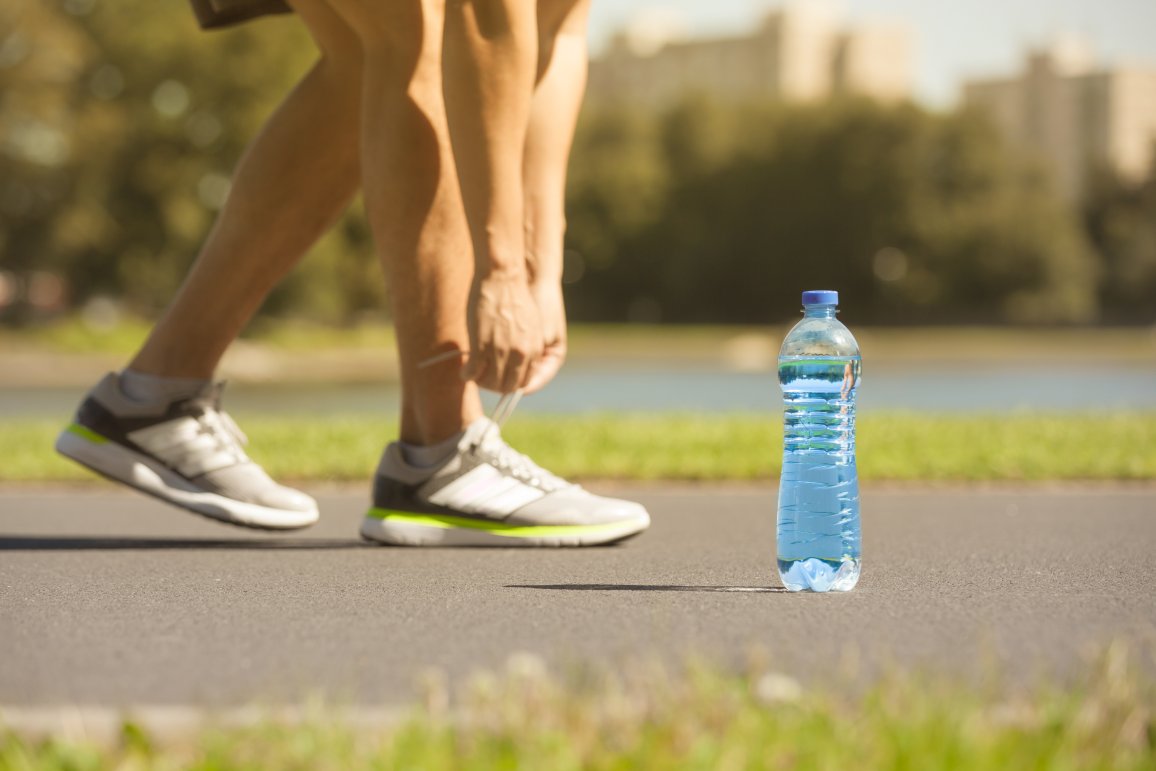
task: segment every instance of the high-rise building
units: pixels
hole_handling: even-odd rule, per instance
[[[678,25],[653,17],[642,17],[614,37],[604,54],[591,62],[588,98],[593,103],[615,102],[656,107],[690,93],[698,92],[725,99],[767,98],[794,101],[820,100],[841,93],[864,95],[883,100],[902,100],[911,96],[913,32],[902,24],[876,24],[845,27],[830,5],[820,0],[804,0],[789,3],[768,13],[758,28],[746,35],[714,38],[686,37]]]
[[[1021,73],[1012,77],[967,81],[963,87],[964,104],[987,112],[1007,137],[1026,151],[1037,155],[1051,167],[1059,189],[1068,200],[1077,201],[1085,196],[1095,175],[1106,170],[1134,183],[1152,174],[1156,149],[1156,66],[1098,66],[1086,46],[1069,39],[1029,53]]]

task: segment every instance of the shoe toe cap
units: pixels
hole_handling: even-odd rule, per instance
[[[646,508],[638,503],[627,500],[598,496],[579,489],[555,492],[518,510],[508,521],[512,524],[522,524],[542,526],[565,525],[604,525],[631,522],[637,522],[642,530],[649,525],[650,517]]]
[[[300,491],[288,487],[276,486],[263,491],[254,502],[263,506],[289,511],[308,513],[317,511],[317,503],[312,497]]]

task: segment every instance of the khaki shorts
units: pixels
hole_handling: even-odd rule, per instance
[[[199,24],[204,29],[231,26],[263,15],[290,13],[292,9],[282,0],[190,0]]]

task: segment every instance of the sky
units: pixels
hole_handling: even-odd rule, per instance
[[[848,20],[906,21],[916,32],[916,98],[931,106],[950,106],[957,101],[960,82],[969,77],[1011,74],[1019,69],[1026,48],[1044,43],[1060,35],[1076,34],[1087,40],[1102,62],[1145,61],[1156,69],[1156,0],[836,0]],[[590,34],[596,52],[615,31],[636,14],[648,9],[670,9],[682,18],[690,35],[740,32],[753,26],[766,10],[780,5],[779,0],[593,0]]]

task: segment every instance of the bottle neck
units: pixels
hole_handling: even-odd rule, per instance
[[[804,316],[808,318],[835,318],[837,306],[833,304],[817,304],[813,305],[804,306]]]

